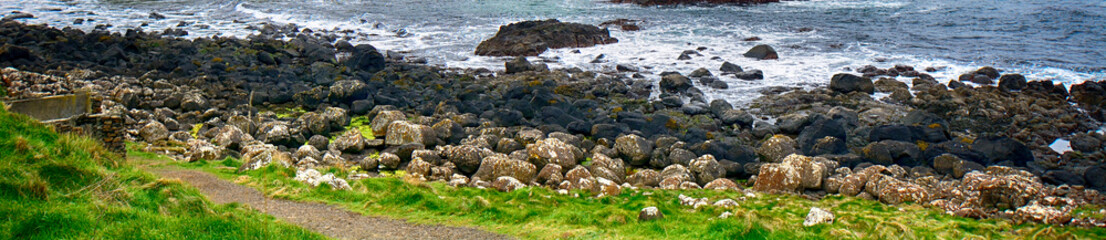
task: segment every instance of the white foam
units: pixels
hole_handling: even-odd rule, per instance
[[[1049,146],[1053,151],[1059,154],[1064,154],[1062,153],[1073,151],[1072,147],[1071,146],[1070,141],[1063,139],[1059,138],[1049,145]]]

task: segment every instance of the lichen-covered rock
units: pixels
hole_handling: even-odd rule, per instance
[[[799,171],[801,182],[801,187],[808,189],[817,189],[822,188],[822,180],[830,175],[830,170],[836,167],[836,162],[821,158],[810,157],[796,154],[793,154],[786,157],[782,160],[782,164],[790,165]]]
[[[575,184],[581,181],[579,180],[593,178],[593,175],[587,169],[582,166],[578,166],[568,171],[565,175],[565,180]]]
[[[407,174],[412,174],[425,177],[431,176],[430,175],[433,165],[426,161],[420,158],[413,158],[408,164],[406,170]]]
[[[350,130],[337,137],[331,144],[330,148],[339,151],[347,153],[358,153],[364,150],[365,140],[360,131],[356,130]]]
[[[378,157],[366,156],[361,159],[361,160],[357,162],[359,167],[363,170],[368,171],[374,171],[378,169],[380,164],[379,159]]]
[[[717,207],[729,209],[738,207],[740,205],[735,200],[727,198],[728,199],[725,199],[719,200],[713,203],[712,205]]]
[[[222,154],[222,149],[209,143],[205,141],[194,139],[189,139],[187,145],[188,143],[188,150],[186,154],[186,161],[191,162],[198,161],[202,160],[207,161],[217,160]]]
[[[785,135],[774,135],[763,143],[762,143],[760,147],[756,149],[756,153],[762,157],[761,160],[772,163],[777,163],[787,156],[798,152],[797,143],[789,137]]]
[[[401,159],[398,155],[391,153],[381,153],[378,160],[382,168],[387,169],[398,169],[401,163]]]
[[[319,159],[322,157],[322,153],[312,145],[303,145],[296,150],[293,154],[293,157],[298,160],[308,157],[313,157],[311,158]]]
[[[648,162],[653,149],[653,143],[642,137],[637,135],[629,134],[631,135],[624,135],[616,138],[614,148],[622,158],[628,161],[632,165],[639,166],[646,165]]]
[[[285,152],[280,151],[274,146],[266,144],[257,144],[244,147],[241,159],[243,163],[238,170],[239,173],[244,171],[255,170],[271,164],[277,164],[284,167],[291,166],[293,161],[291,155]]]
[[[740,190],[740,187],[736,183],[729,179],[723,178],[718,178],[706,184],[703,188],[706,189],[718,190],[735,191]]]
[[[893,177],[882,175],[873,175],[874,179],[870,179],[865,188],[869,193],[876,197],[882,202],[888,204],[897,204],[905,202],[922,203],[928,202],[931,196],[925,188],[913,183],[900,180]]]
[[[803,226],[808,227],[814,226],[820,224],[829,224],[834,222],[835,216],[830,212],[813,206],[809,212],[803,223]]]
[[[682,165],[674,164],[667,167],[660,172],[660,179],[677,178],[681,181],[693,181],[695,180],[694,176],[691,171]]]
[[[537,182],[546,185],[551,186],[555,186],[564,180],[563,172],[561,166],[554,164],[546,164],[540,171],[537,176]]]
[[[639,213],[639,221],[650,221],[654,220],[663,219],[664,217],[663,213],[656,207],[647,207],[642,209]]]
[[[597,197],[612,196],[618,196],[621,192],[621,187],[615,182],[606,178],[598,177],[593,187],[592,192],[597,193]]]
[[[296,144],[302,144],[304,140],[302,136],[300,137],[293,135],[292,130],[285,122],[273,121],[271,122],[267,122],[261,125],[258,129],[256,139],[262,142],[267,143],[285,146],[292,147]]]
[[[483,159],[487,156],[491,155],[491,151],[486,149],[468,145],[459,145],[455,146],[444,146],[441,151],[448,161],[456,165],[461,172],[466,173],[473,173],[478,170]]]
[[[139,136],[141,136],[143,140],[149,143],[153,143],[164,140],[168,139],[169,135],[169,131],[166,126],[161,123],[157,121],[151,121],[139,129]]]
[[[871,176],[879,174],[883,174],[888,171],[886,167],[878,165],[874,165],[855,172],[847,176],[841,181],[841,185],[839,191],[842,195],[849,196],[856,196],[865,191],[865,187],[868,183]]]
[[[255,140],[250,135],[246,134],[241,130],[239,128],[232,125],[228,125],[221,128],[219,132],[212,140],[212,142],[220,147],[228,149],[239,149],[243,143]]]
[[[303,170],[298,170],[294,179],[294,180],[303,182],[313,186],[317,187],[325,183],[333,189],[338,190],[351,190],[351,188],[347,181],[341,178],[339,178],[330,173],[323,175],[315,169],[307,169]]]
[[[1043,197],[1043,189],[1044,187],[1039,178],[1026,171],[1013,169],[1007,167],[993,166],[987,168],[985,173],[976,171],[966,174],[963,180],[963,184],[970,190],[979,192],[979,204],[986,207],[993,207],[1001,209],[1009,209],[1018,208],[1027,205],[1033,200]]]
[[[627,182],[632,186],[639,187],[657,187],[661,179],[661,175],[657,171],[650,169],[645,169],[636,172],[627,178]]]
[[[765,192],[796,192],[800,190],[802,186],[802,179],[799,169],[790,164],[776,163],[762,164],[761,166],[754,185],[754,190]]]
[[[567,144],[555,138],[547,138],[538,141],[532,144],[528,144],[526,148],[529,155],[529,160],[536,165],[543,166],[550,163],[559,165],[563,168],[571,168],[575,167],[579,158],[582,158],[583,151],[573,146]]]
[[[483,179],[496,179],[503,176],[509,176],[524,183],[532,181],[537,170],[535,166],[529,162],[512,159],[502,155],[493,155],[484,158],[479,168],[473,176]]]
[[[398,121],[402,121],[407,119],[406,115],[402,112],[389,110],[390,111],[382,111],[375,116],[370,123],[373,133],[377,137],[385,137],[387,133],[388,129],[392,122]]]
[[[614,159],[600,153],[592,154],[592,158],[591,165],[587,167],[593,175],[597,177],[607,178],[617,183],[625,182],[626,174],[626,170],[624,162],[620,159]]]
[[[1071,222],[1072,218],[1069,211],[1066,211],[1049,206],[1046,206],[1034,203],[1026,206],[1020,207],[1014,212],[1013,219],[1019,222],[1036,222],[1048,224],[1066,224]]]
[[[385,143],[391,146],[395,146],[413,143],[422,144],[426,146],[431,146],[436,145],[437,137],[432,127],[424,125],[411,123],[404,121],[393,121],[388,127],[387,133],[385,139]]]
[[[707,154],[695,159],[691,161],[690,170],[696,178],[698,184],[704,185],[716,179],[724,177],[726,173],[726,171],[712,155]]]

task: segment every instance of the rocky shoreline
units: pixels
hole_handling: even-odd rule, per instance
[[[378,171],[405,170],[411,178],[508,191],[526,186],[587,190],[600,197],[640,188],[728,190],[799,194],[813,198],[835,194],[878,200],[888,204],[919,203],[959,216],[1102,227],[1105,219],[1071,217],[1078,207],[1106,205],[1106,168],[1102,134],[1103,82],[1089,82],[1066,88],[1047,81],[1028,81],[1019,75],[985,67],[945,84],[908,65],[885,69],[866,67],[833,76],[828,87],[809,90],[780,89],[737,109],[723,100],[707,101],[700,89],[713,74],[708,68],[692,73],[662,73],[659,84],[617,72],[586,72],[572,69],[552,70],[521,58],[508,62],[506,72],[479,70],[449,71],[410,61],[394,54],[382,54],[371,45],[353,45],[329,34],[286,26],[262,25],[265,33],[248,39],[219,38],[179,39],[165,33],[83,31],[0,21],[0,66],[11,67],[2,71],[6,99],[16,99],[83,91],[92,93],[100,111],[124,118],[129,140],[149,143],[149,149],[189,161],[241,158],[243,172],[274,164],[300,169],[297,179],[317,185],[325,183],[337,189],[347,185],[344,178],[372,177]],[[1047,145],[1061,136],[1069,138],[1074,151],[1057,154]],[[357,169],[347,176],[321,175],[317,168]],[[911,85],[883,76],[913,76]],[[723,66],[718,72],[732,72],[735,66]]]

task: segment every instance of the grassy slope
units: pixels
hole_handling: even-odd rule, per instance
[[[739,193],[704,190],[696,191],[626,191],[618,196],[599,199],[560,195],[543,188],[527,188],[509,193],[469,188],[453,188],[437,182],[424,183],[390,177],[351,181],[354,191],[333,191],[328,188],[311,188],[293,180],[295,170],[272,166],[248,173],[246,178],[232,173],[239,164],[234,158],[221,161],[181,164],[186,167],[202,169],[259,189],[271,196],[336,204],[361,213],[407,219],[414,222],[481,227],[487,230],[532,239],[572,238],[591,239],[823,239],[827,238],[896,239],[978,239],[1061,238],[1065,236],[1086,239],[1106,239],[1106,230],[1031,224],[1016,225],[1008,220],[979,220],[955,217],[916,205],[889,206],[873,201],[841,197],[828,197],[819,201],[810,201],[795,196],[763,195],[740,202],[741,206],[732,210],[734,217],[727,219],[716,219],[725,209],[707,207],[694,211],[678,204],[677,195],[683,194],[693,197],[708,197],[712,202],[725,198],[739,199]],[[801,224],[811,206],[829,209],[838,216],[834,224],[804,228]],[[636,217],[641,208],[656,205],[664,214],[666,219],[650,222],[639,222]],[[340,170],[328,169],[337,175],[345,176]]]
[[[195,189],[175,180],[159,179],[134,167],[105,150],[92,140],[71,135],[60,135],[24,116],[7,113],[0,108],[0,239],[325,239],[319,235],[236,205],[212,205]]]

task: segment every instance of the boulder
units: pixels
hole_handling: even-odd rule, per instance
[[[619,154],[624,159],[634,166],[642,166],[648,163],[651,154],[653,150],[653,143],[650,141],[640,136],[631,134],[618,137],[615,141],[614,148]]]
[[[781,161],[789,155],[798,153],[797,144],[794,140],[787,136],[777,134],[762,143],[760,147],[756,149],[757,154],[761,156],[761,161],[772,163],[777,163]]]
[[[210,161],[219,159],[222,155],[222,149],[217,147],[206,141],[194,139],[189,139],[187,143],[188,147],[188,151],[186,153],[186,161],[191,162],[203,160],[206,161]]]
[[[609,36],[609,31],[595,26],[577,23],[566,23],[553,19],[548,20],[516,22],[505,26],[501,26],[495,36],[482,42],[477,47],[474,54],[484,56],[536,56],[551,48],[575,48],[588,47],[600,44],[616,43],[618,40]]]
[[[763,44],[755,46],[742,55],[745,57],[752,58],[760,60],[771,60],[779,58],[777,53],[771,46]]]
[[[367,99],[369,96],[369,89],[367,85],[358,80],[343,80],[333,83],[330,87],[330,96],[331,101],[339,103],[349,103],[355,100]]]
[[[228,125],[223,127],[219,130],[217,135],[212,139],[212,142],[220,147],[228,149],[236,150],[240,148],[244,143],[249,142],[254,140],[250,135],[245,133],[237,127],[232,125]]]
[[[594,153],[592,157],[591,165],[587,167],[594,176],[608,179],[617,183],[625,182],[626,176],[626,168],[624,162],[620,159],[614,159],[600,153]]]
[[[719,70],[724,73],[734,73],[743,72],[744,70],[739,66],[735,64],[728,62],[724,62],[720,68]]]
[[[657,171],[650,169],[644,169],[638,171],[631,175],[627,178],[627,182],[632,186],[639,187],[657,187],[661,179],[660,175]]]
[[[660,172],[658,180],[670,179],[676,179],[677,183],[685,181],[694,181],[695,177],[689,169],[681,165],[674,164],[667,167]]]
[[[139,135],[142,139],[148,143],[154,143],[160,141],[165,140],[169,138],[169,130],[161,123],[155,120],[152,120],[141,128],[139,131]]]
[[[355,129],[355,130],[346,131],[341,135],[336,138],[330,145],[331,145],[330,149],[332,149],[347,153],[359,153],[364,150],[365,144],[365,140],[360,131]]]
[[[1034,161],[1034,157],[1032,153],[1026,145],[1014,139],[1008,137],[990,136],[985,136],[975,139],[971,146],[971,149],[979,152],[985,157],[985,161],[984,165],[988,165],[1004,163],[1010,164],[1010,166],[1026,166],[1027,163]]]
[[[829,119],[821,119],[803,129],[796,140],[802,152],[808,155],[815,155],[815,150],[820,149],[828,149],[825,147],[816,149],[815,145],[824,138],[831,137],[838,139],[840,143],[835,142],[831,139],[828,145],[835,146],[839,148],[827,148],[831,151],[827,154],[843,154],[842,150],[848,150],[838,147],[843,147],[844,142],[847,142],[847,136],[845,127],[840,121]]]
[[[478,170],[483,159],[491,154],[490,150],[468,145],[460,145],[456,146],[445,146],[442,151],[444,157],[450,162],[456,165],[461,172],[466,174],[473,173]]]
[[[529,160],[536,165],[544,166],[551,163],[559,165],[566,169],[575,167],[578,160],[582,158],[583,151],[573,146],[566,144],[558,139],[552,138],[547,138],[538,141],[532,144],[528,144],[526,148],[529,155]]]
[[[406,121],[395,121],[389,124],[385,140],[385,144],[393,146],[415,143],[430,146],[436,145],[438,139],[435,131],[430,127],[425,125],[410,123]]]
[[[816,207],[812,207],[809,212],[803,223],[803,227],[810,227],[821,224],[832,224],[834,220],[835,216],[830,212]]]
[[[373,133],[377,137],[382,137],[386,136],[387,130],[391,123],[397,121],[402,121],[407,119],[406,115],[402,112],[398,111],[382,111],[375,116],[370,123]]]
[[[555,186],[563,181],[564,177],[562,173],[562,167],[558,165],[554,164],[546,164],[540,171],[536,177],[536,181],[541,184],[544,184],[550,186]]]
[[[737,191],[741,189],[736,183],[729,179],[723,178],[718,178],[704,185],[703,189],[722,190]]]
[[[638,217],[639,221],[651,221],[656,220],[663,219],[664,217],[663,213],[656,207],[646,207],[641,210]]]
[[[263,123],[259,128],[256,135],[256,139],[262,142],[277,145],[289,147],[294,147],[295,145],[304,143],[303,137],[297,134],[293,134],[291,129],[287,123],[276,121]]]
[[[765,192],[795,192],[799,191],[802,185],[802,180],[799,170],[790,164],[776,163],[769,163],[760,166],[759,174],[754,184],[754,190]]]
[[[704,185],[716,179],[725,177],[726,171],[713,156],[708,154],[709,155],[704,155],[691,161],[690,165],[690,170],[697,180],[697,184]]]
[[[507,158],[506,156],[500,155],[493,155],[484,158],[479,168],[473,176],[483,179],[496,179],[503,176],[508,176],[523,182],[529,182],[535,179],[534,177],[537,172],[536,167],[531,163],[524,161]]]
[[[1027,83],[1026,79],[1023,75],[1017,74],[1004,74],[999,79],[999,88],[1005,91],[1019,91],[1027,87]]]
[[[398,169],[403,160],[396,154],[385,152],[380,154],[378,161],[381,167],[385,169]]]
[[[291,166],[293,160],[291,155],[285,152],[278,150],[275,146],[264,144],[257,144],[244,147],[241,159],[243,163],[236,171],[240,173],[245,171],[254,170],[273,164],[277,164],[286,167]]]
[[[845,73],[840,73],[833,76],[830,83],[830,89],[841,93],[862,92],[870,94],[874,93],[875,89],[871,79]]]
[[[492,188],[502,192],[510,192],[522,188],[527,186],[517,179],[509,176],[503,176],[495,179],[491,184]]]
[[[1043,198],[1045,194],[1044,187],[1039,178],[1028,172],[1000,166],[987,167],[986,172],[974,171],[966,174],[962,181],[964,186],[971,191],[979,191],[979,196],[977,200],[981,206],[990,207],[1001,209],[1013,209],[1025,206],[1037,199]]]
[[[376,48],[368,44],[358,44],[353,48],[349,58],[344,61],[344,65],[352,69],[362,70],[368,72],[375,72],[385,68],[385,58]]]
[[[430,176],[431,168],[434,167],[432,164],[420,158],[413,158],[408,164],[406,169],[407,174],[422,177],[426,177]]]
[[[892,140],[886,140],[872,143],[862,149],[863,156],[874,163],[884,165],[889,165],[896,164],[911,167],[924,165],[925,158],[922,152],[916,143],[905,142]]]
[[[687,90],[692,87],[692,83],[690,79],[680,74],[676,73],[670,73],[663,75],[659,84],[661,90],[670,93],[681,93]]]

